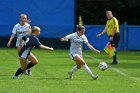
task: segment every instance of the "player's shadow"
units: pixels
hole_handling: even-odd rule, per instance
[[[61,80],[59,81],[64,80],[70,80],[70,78],[66,77],[67,78],[62,78],[54,77],[51,77],[47,78],[40,78],[40,80],[46,79],[47,80],[58,80],[56,81]]]
[[[140,62],[138,63],[120,63],[116,65],[110,65],[118,68],[131,68],[135,69],[140,68]]]
[[[72,67],[76,64],[72,64],[66,63],[68,64],[49,64],[46,66],[53,66],[51,67],[56,66],[71,66]]]
[[[124,62],[120,62],[116,65],[112,65],[111,62],[106,64],[110,65],[109,66],[117,68],[130,68],[135,69],[140,68],[140,62],[138,63],[128,63],[130,62],[126,63],[128,62],[122,63]],[[86,64],[90,67],[98,67],[99,63],[95,62],[96,63],[88,63]]]

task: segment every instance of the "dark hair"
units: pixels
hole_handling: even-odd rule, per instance
[[[82,25],[77,25],[76,27],[76,31],[80,31],[86,28]]]
[[[106,13],[109,11],[113,14],[112,10],[106,10]]]

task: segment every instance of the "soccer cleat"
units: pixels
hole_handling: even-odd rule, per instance
[[[30,76],[33,74],[31,72],[29,68],[27,71],[27,75]]]
[[[72,79],[73,79],[73,74],[70,72],[68,72],[69,78]]]
[[[95,80],[99,77],[97,76],[91,77],[94,79]]]
[[[14,75],[12,78],[14,79],[18,79],[19,77]]]
[[[118,62],[116,61],[114,61],[110,64],[118,64]]]

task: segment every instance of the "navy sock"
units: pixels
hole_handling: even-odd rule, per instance
[[[21,74],[22,72],[23,74],[23,71],[20,67],[15,74],[15,76],[17,76]]]
[[[30,62],[29,64],[28,62],[27,69],[29,69],[34,66],[34,64]]]

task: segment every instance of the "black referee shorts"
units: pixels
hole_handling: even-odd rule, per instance
[[[117,33],[113,36],[113,41],[110,41],[111,45],[116,48],[118,47],[118,44],[120,39],[120,35],[121,34]],[[111,37],[110,35],[109,38]]]

